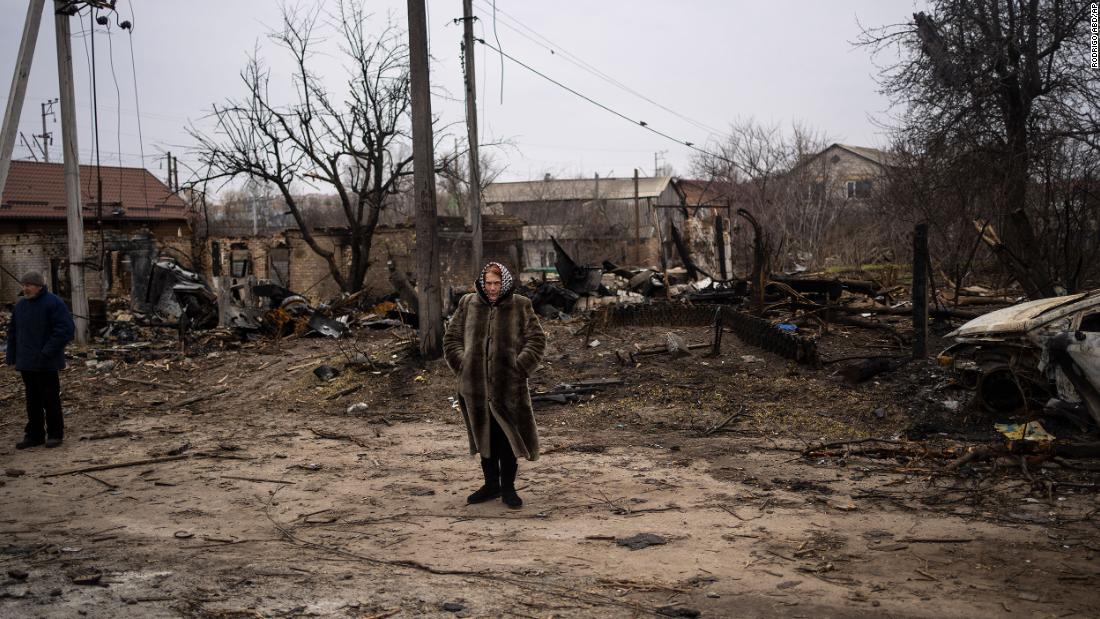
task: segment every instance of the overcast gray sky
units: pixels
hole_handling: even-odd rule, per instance
[[[871,120],[887,111],[888,102],[877,93],[875,64],[866,49],[853,47],[861,27],[903,22],[926,3],[913,0],[793,1],[555,1],[497,0],[494,21],[493,0],[474,0],[477,36],[500,46],[508,53],[595,100],[679,139],[702,145],[738,117],[786,123],[799,119],[843,143],[880,146],[885,138]],[[143,145],[146,166],[163,179],[163,152],[184,153],[191,145],[184,128],[189,120],[199,124],[212,103],[243,94],[238,74],[252,48],[259,45],[277,83],[286,83],[287,59],[264,35],[279,19],[279,3],[269,0],[197,0],[181,2],[118,0],[118,15],[135,23],[132,36],[114,26],[94,29],[101,152],[103,164],[140,166]],[[482,142],[509,140],[515,147],[496,152],[508,180],[580,175],[629,176],[635,167],[652,174],[655,154],[679,174],[689,173],[692,151],[609,114],[512,63],[493,52],[480,45],[476,57]],[[428,0],[433,87],[440,92],[431,103],[444,124],[464,120],[462,78],[459,57],[461,0]],[[48,1],[19,129],[28,137],[41,131],[40,102],[57,96],[54,25]],[[80,155],[83,163],[93,163],[88,17],[72,20]],[[0,21],[0,93],[6,102],[25,14],[27,0],[5,0],[6,18]],[[404,28],[405,2],[367,0],[364,4],[381,25],[389,15]],[[317,70],[338,85],[341,73],[338,54],[318,56]],[[52,160],[60,160],[60,124],[50,121],[47,128],[56,134]],[[612,83],[612,79],[675,113],[668,111]],[[28,148],[17,142],[15,158],[29,158]],[[454,125],[448,131],[464,135],[464,125]]]

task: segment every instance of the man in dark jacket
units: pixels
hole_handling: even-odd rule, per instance
[[[60,396],[59,371],[65,367],[64,348],[74,335],[74,325],[70,311],[61,299],[47,290],[42,275],[33,271],[25,274],[21,279],[24,298],[18,301],[12,313],[6,349],[6,363],[20,371],[25,385],[28,421],[23,440],[15,446],[20,449],[42,445],[53,448],[61,445],[64,436],[63,419]]]

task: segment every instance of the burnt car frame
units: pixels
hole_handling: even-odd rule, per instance
[[[947,335],[956,341],[941,353],[940,360],[943,365],[953,367],[960,384],[976,391],[979,404],[990,412],[1005,413],[1058,404],[1081,408],[1100,426],[1100,290],[1085,293],[1030,301],[992,312],[972,320]]]

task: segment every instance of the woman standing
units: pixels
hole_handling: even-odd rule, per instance
[[[489,262],[483,269],[475,285],[477,292],[464,295],[447,327],[443,342],[446,362],[459,379],[459,402],[468,433],[471,454],[480,454],[484,485],[468,497],[468,503],[480,503],[500,496],[507,506],[518,509],[523,503],[516,493],[514,483],[518,468],[517,455],[533,461],[538,459],[538,439],[527,380],[539,363],[545,350],[546,338],[529,299],[513,295],[515,284],[511,273],[501,263]]]

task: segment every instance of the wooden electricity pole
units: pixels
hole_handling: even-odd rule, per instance
[[[30,0],[17,58],[3,120],[3,125],[0,129],[0,196],[3,196],[18,129],[18,125],[24,101],[45,0]]]
[[[912,295],[914,335],[913,344],[913,358],[918,359],[926,358],[928,354],[927,334],[928,326],[928,283],[931,276],[927,268],[929,263],[928,244],[928,226],[925,222],[916,225],[914,232],[914,243],[912,273]]]
[[[60,105],[62,122],[62,145],[67,213],[68,252],[72,311],[76,328],[77,345],[84,346],[88,344],[88,302],[84,285],[84,235],[80,185],[72,59],[69,16],[65,11],[66,1],[54,0]]]
[[[472,262],[472,273],[476,275],[483,266],[483,246],[481,216],[481,205],[477,115],[476,106],[476,88],[474,50],[472,0],[463,0],[464,43],[463,48],[465,63],[466,113],[469,148],[469,203],[471,224]]]
[[[431,114],[425,0],[408,0],[409,49],[410,53],[410,89],[413,142],[413,158],[416,205],[416,238],[418,293],[418,317],[421,355],[426,361],[442,357],[442,343],[443,325],[437,238],[438,234],[434,166],[432,121]]]
[[[635,167],[633,178],[633,189],[635,240],[634,244],[635,248],[635,256],[634,265],[641,265],[642,261],[641,253],[640,220],[639,171]]]

